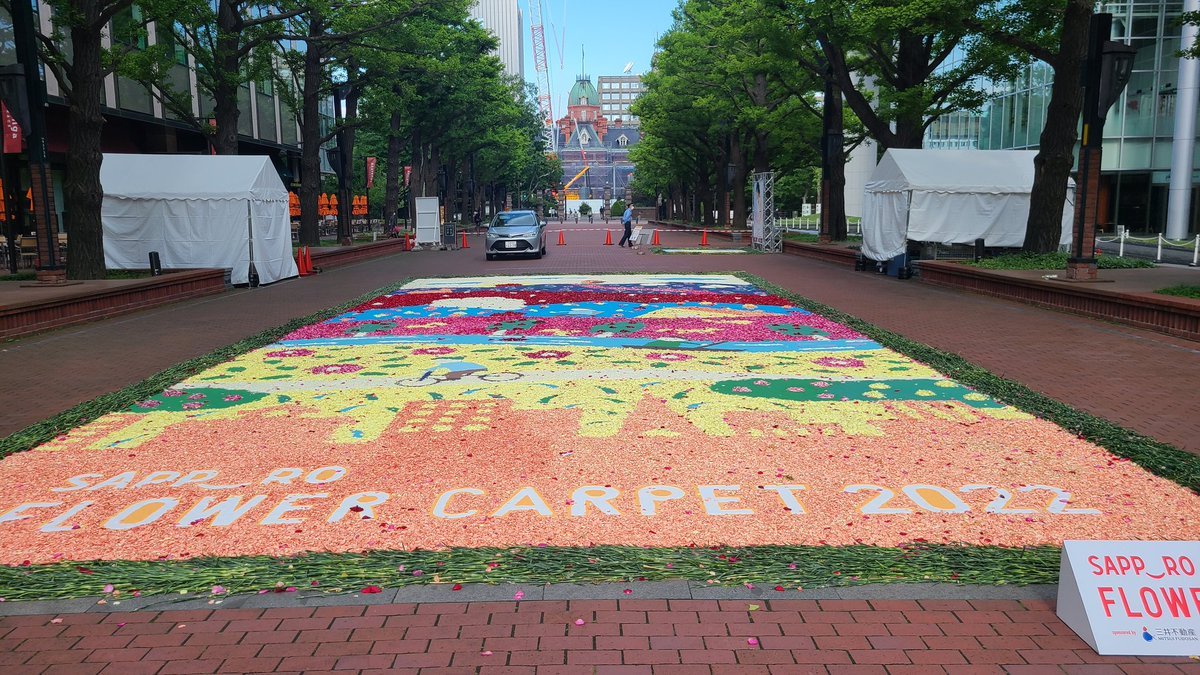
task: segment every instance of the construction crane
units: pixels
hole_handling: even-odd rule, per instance
[[[563,188],[564,194],[566,199],[579,199],[580,197],[578,189],[571,191],[571,186],[573,185],[581,178],[590,171],[590,166],[583,166],[585,167],[569,181]]]
[[[542,134],[547,152],[557,154],[557,135],[552,107],[552,95],[544,35],[544,26],[542,16],[542,0],[529,0],[530,26],[534,54],[535,68],[538,78],[538,108],[543,124]]]

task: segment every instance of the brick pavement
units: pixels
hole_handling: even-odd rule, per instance
[[[1184,658],[1100,657],[1059,621],[1046,601],[982,600],[772,600],[565,600],[553,601],[415,604],[46,615],[0,618],[0,664],[7,675],[64,673],[367,672],[416,673],[637,673],[656,674],[755,673],[903,674],[1076,673],[1083,675],[1200,673],[1200,661]]]

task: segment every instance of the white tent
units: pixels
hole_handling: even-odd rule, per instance
[[[891,149],[886,152],[866,185],[862,219],[863,255],[872,260],[888,260],[906,252],[906,241],[935,242],[945,244],[970,244],[982,238],[988,247],[1021,247],[1024,240],[1034,174],[1034,151],[1008,151]],[[1074,182],[1069,181],[1067,202],[1063,213],[1061,245],[1071,243],[1074,202]]]
[[[100,179],[104,193],[101,215],[106,266],[115,269],[145,269],[150,251],[158,251],[164,268],[230,268],[232,284],[248,284],[251,263],[263,285],[299,274],[292,256],[288,193],[270,159],[264,156],[227,156],[104,154]]]

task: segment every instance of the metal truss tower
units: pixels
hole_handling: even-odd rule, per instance
[[[543,124],[542,133],[547,152],[557,154],[557,143],[558,135],[556,130],[552,107],[552,94],[545,42],[541,0],[529,0],[530,26],[534,55],[535,68],[538,79],[538,95],[537,99],[539,114]]]

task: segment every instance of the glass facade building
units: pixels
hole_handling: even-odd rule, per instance
[[[1118,224],[1139,232],[1161,232],[1165,226],[1175,118],[1179,60],[1181,0],[1162,0],[1145,2],[1101,2],[1096,10],[1113,14],[1112,39],[1130,44],[1137,50],[1131,78],[1119,100],[1108,112],[1104,132],[1102,179],[1100,202],[1102,229],[1110,230]],[[1011,82],[978,82],[990,95],[981,110],[954,113],[934,121],[927,130],[925,148],[998,149],[1037,149],[1050,97],[1054,70],[1038,60],[1027,67]],[[1194,187],[1188,233],[1197,233],[1197,195]],[[1200,169],[1194,157],[1193,166]]]

